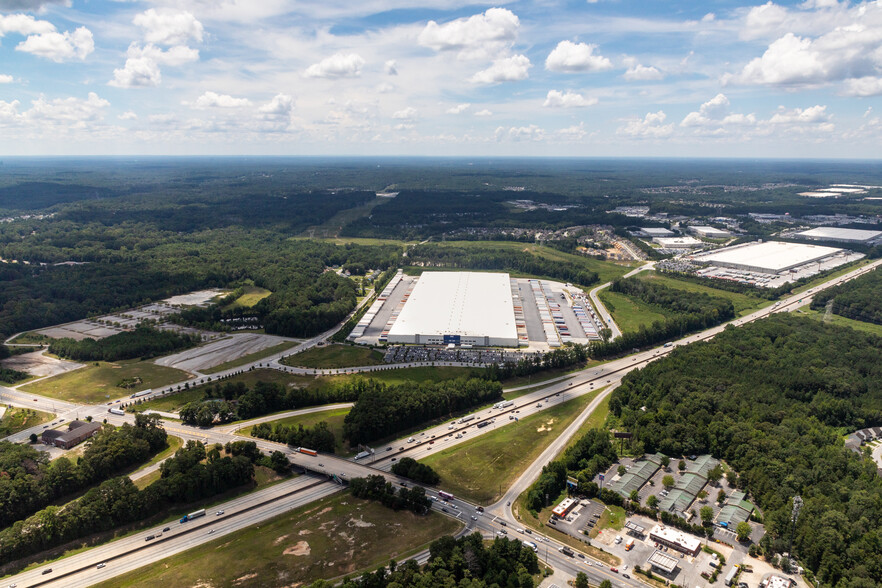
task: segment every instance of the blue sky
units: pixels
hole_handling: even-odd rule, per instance
[[[642,156],[879,158],[882,153],[882,2],[839,2],[835,0],[753,3],[727,1],[595,0],[474,3],[457,0],[183,0],[173,2],[85,0],[0,0],[0,155],[145,154]]]

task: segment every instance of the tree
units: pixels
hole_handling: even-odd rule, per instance
[[[703,501],[707,498],[708,494],[706,490],[701,490],[698,494],[697,496],[699,500],[699,501]]]
[[[743,542],[747,541],[750,537],[752,530],[751,525],[745,521],[741,521],[736,527],[737,540]]]
[[[708,525],[712,522],[713,518],[713,507],[706,505],[701,507],[699,512],[703,524]]]
[[[612,588],[612,584],[610,580],[606,579],[600,583],[599,588]]]
[[[667,471],[670,464],[670,458],[667,456],[663,456],[661,459],[661,466]]]
[[[686,464],[684,460],[680,460],[678,463],[678,470],[682,472],[686,469]]]
[[[634,489],[630,494],[630,499],[631,501],[639,504],[639,494],[638,490]]]
[[[575,588],[590,588],[590,586],[587,575],[583,572],[578,572],[576,576],[574,584]]]
[[[32,433],[31,435],[30,433],[29,439],[31,444],[36,444],[38,440],[38,436],[34,433]]]
[[[673,487],[675,483],[674,479],[672,475],[665,475],[662,479],[662,483],[665,489],[669,490]]]
[[[655,495],[651,495],[646,498],[646,503],[649,508],[656,509],[658,506],[659,501],[657,497]]]
[[[723,475],[723,471],[721,466],[718,464],[709,470],[707,476],[709,481],[714,485],[716,485]]]
[[[717,496],[717,501],[719,504],[723,504],[723,503],[726,499],[727,496],[725,492],[721,489],[720,489]]]
[[[599,334],[604,343],[608,343],[612,335],[612,331],[609,327],[605,327],[600,329]]]
[[[625,466],[621,464],[620,464],[617,469],[619,475],[622,476],[626,473],[627,470]]]

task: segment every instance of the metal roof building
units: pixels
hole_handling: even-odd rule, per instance
[[[866,243],[878,240],[882,235],[882,231],[855,229],[832,227],[819,227],[797,233],[795,236],[813,240],[842,242],[853,243]]]
[[[618,493],[626,498],[630,498],[630,495],[633,490],[638,490],[652,477],[659,468],[661,464],[660,454],[646,456],[642,461],[636,462],[631,466],[630,470],[626,473],[618,480],[612,483],[610,489]]]
[[[423,272],[388,334],[388,343],[443,345],[448,344],[466,344],[482,346],[519,346],[509,274],[474,272]]]
[[[808,244],[770,241],[768,242],[757,242],[719,249],[708,254],[698,254],[693,257],[694,261],[705,262],[718,267],[732,268],[761,273],[777,274],[813,262],[819,261],[842,251],[842,249]]]
[[[671,574],[678,566],[678,558],[673,557],[660,551],[656,550],[650,556],[646,562],[653,568],[666,574]]]
[[[731,236],[731,233],[728,231],[709,226],[689,226],[688,231],[700,236],[708,238],[725,238]]]

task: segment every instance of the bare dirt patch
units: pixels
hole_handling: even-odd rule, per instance
[[[35,376],[52,376],[71,371],[85,366],[83,364],[75,362],[57,359],[44,354],[44,351],[40,350],[11,357],[0,362],[0,366],[25,372]]]
[[[255,578],[259,575],[256,573],[252,573],[240,577],[234,580],[233,584],[238,585],[248,580],[250,580]]]
[[[540,432],[548,431],[552,430],[552,425],[554,424],[555,420],[556,419],[550,419],[545,423],[538,428],[537,427],[537,432],[542,433]]]
[[[157,359],[156,364],[188,371],[198,371],[219,365],[282,343],[288,340],[280,337],[251,333],[253,334],[234,334],[214,342]]]
[[[348,523],[349,526],[353,526],[361,528],[366,528],[375,526],[374,524],[367,521],[365,521],[361,518],[357,519],[351,517]]]
[[[296,544],[292,546],[285,549],[282,555],[308,556],[311,552],[309,544],[305,541],[301,541]]]
[[[277,545],[282,542],[290,536],[287,534],[285,535],[280,536],[273,541],[273,545]]]

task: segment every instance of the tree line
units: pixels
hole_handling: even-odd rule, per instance
[[[719,315],[721,321],[730,319],[735,316],[734,305],[730,299],[718,296],[712,296],[703,292],[693,292],[671,287],[655,282],[632,277],[616,279],[610,284],[610,290],[635,298],[661,309],[667,314],[702,314],[706,313]]]
[[[0,367],[0,382],[10,385],[26,379],[30,377],[30,374],[10,368]]]
[[[858,278],[821,291],[815,294],[810,307],[816,310],[824,310],[828,303],[832,302],[831,307],[832,313],[856,320],[878,324],[882,324],[882,303],[878,294],[882,289],[882,272],[874,270]]]
[[[279,422],[273,423],[259,423],[251,428],[251,436],[275,442],[284,443],[293,447],[305,447],[332,454],[335,450],[336,444],[335,436],[324,420],[311,427],[305,427],[301,424],[296,425],[288,425]]]
[[[490,380],[503,381],[511,378],[527,376],[547,370],[568,368],[584,364],[588,358],[586,346],[568,343],[561,347],[541,354],[534,354],[524,357],[516,362],[506,362],[502,364],[492,364],[486,371],[485,377]]]
[[[0,527],[6,527],[25,518],[49,504],[72,494],[91,487],[117,474],[123,469],[143,462],[167,446],[166,433],[158,424],[158,416],[136,415],[135,425],[125,424],[117,428],[107,424],[97,435],[88,440],[85,451],[75,464],[69,458],[62,456],[49,463],[48,454],[29,446],[0,441],[0,481]]]
[[[364,478],[359,477],[350,479],[349,488],[354,497],[379,501],[384,506],[397,510],[405,509],[421,515],[427,514],[431,507],[431,502],[425,493],[425,489],[420,486],[414,486],[410,488],[402,486],[397,489],[381,475],[372,475]]]
[[[770,318],[721,333],[708,343],[678,349],[667,357],[625,377],[621,386],[611,394],[610,410],[634,436],[641,450],[676,455],[706,452],[724,460],[739,473],[733,480],[738,487],[749,490],[762,510],[767,533],[759,547],[768,558],[787,550],[791,535],[790,516],[793,496],[800,495],[804,502],[793,540],[793,551],[824,586],[874,586],[882,583],[882,552],[877,548],[882,540],[882,482],[872,461],[843,447],[842,433],[882,423],[882,338],[802,317],[775,315]]]
[[[463,537],[443,536],[430,544],[428,562],[421,567],[413,558],[400,564],[392,560],[388,567],[382,567],[373,572],[366,572],[359,578],[343,580],[341,588],[417,588],[443,586],[470,588],[491,588],[495,587],[532,588],[537,585],[532,577],[540,573],[539,559],[533,549],[516,539],[497,537],[492,541],[486,541],[478,531]],[[331,588],[334,583],[320,579],[308,588]]]
[[[54,339],[49,346],[49,352],[74,361],[115,361],[138,358],[145,359],[171,353],[197,345],[201,340],[201,336],[162,330],[141,324],[133,330],[119,333],[97,340],[88,338],[78,341],[71,338]]]
[[[341,384],[342,388],[358,386],[362,388],[353,407],[344,419],[344,436],[352,446],[376,441],[437,418],[445,417],[501,397],[502,388],[499,383],[477,378],[467,379],[459,379],[437,382],[407,382],[392,385],[372,380]]]
[[[409,457],[404,457],[392,465],[391,471],[396,474],[410,479],[420,483],[431,485],[437,485],[440,481],[440,477],[430,466],[421,463]]]
[[[60,506],[49,506],[24,520],[18,520],[0,532],[0,561],[11,562],[95,533],[110,530],[122,525],[150,518],[171,505],[189,503],[216,495],[250,482],[254,472],[253,464],[245,455],[221,457],[217,449],[207,452],[203,444],[191,440],[160,466],[161,478],[140,491],[128,477],[122,476],[103,481],[99,486],[89,489],[82,497]]]

